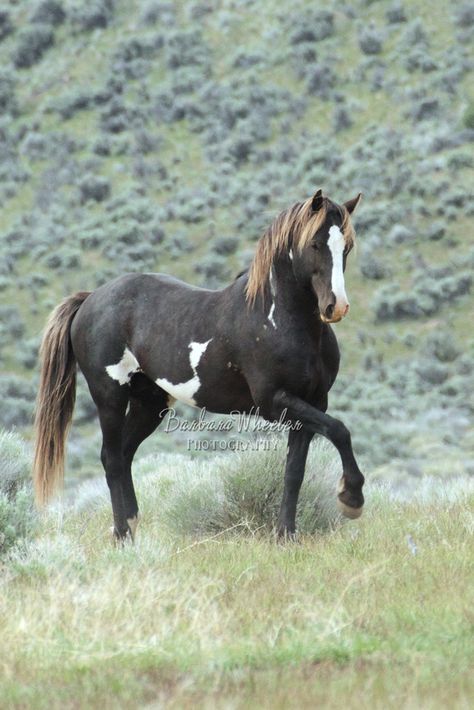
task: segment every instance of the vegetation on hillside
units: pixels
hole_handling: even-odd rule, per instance
[[[319,187],[340,202],[362,190],[365,197],[356,220],[359,248],[350,259],[347,277],[352,313],[336,330],[343,349],[342,371],[330,401],[330,410],[348,423],[365,470],[396,479],[412,475],[472,473],[474,440],[468,429],[474,368],[473,339],[469,310],[474,255],[469,225],[473,212],[472,56],[468,52],[474,29],[473,0],[459,3],[355,0],[349,3],[296,1],[289,11],[273,0],[200,2],[41,0],[26,3],[13,1],[0,6],[0,424],[29,432],[37,380],[37,345],[47,312],[64,295],[76,289],[91,289],[124,271],[160,270],[212,288],[222,286],[250,261],[257,237],[277,212]],[[69,466],[97,471],[97,438],[93,404],[84,388],[80,390]],[[170,447],[170,436],[157,434],[156,445]]]

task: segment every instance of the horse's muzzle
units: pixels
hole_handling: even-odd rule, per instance
[[[335,305],[330,305],[326,308],[324,313],[320,313],[321,320],[326,323],[336,323],[342,320],[345,316],[349,310],[349,304],[345,303],[340,305],[336,303]]]

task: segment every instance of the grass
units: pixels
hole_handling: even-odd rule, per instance
[[[277,707],[468,708],[474,689],[471,667],[474,652],[472,538],[474,527],[472,486],[464,482],[420,486],[419,493],[403,500],[382,487],[368,486],[366,514],[358,521],[344,524],[336,518],[324,531],[302,534],[297,544],[277,544],[254,516],[237,517],[229,528],[215,526],[212,533],[186,524],[194,497],[185,493],[194,471],[196,487],[203,486],[203,497],[215,495],[206,488],[214,473],[224,482],[227,460],[230,481],[247,491],[247,500],[262,494],[263,487],[242,478],[243,467],[231,459],[189,463],[185,457],[168,456],[140,461],[137,476],[142,519],[136,544],[114,549],[108,539],[110,512],[104,483],[86,484],[78,493],[73,507],[51,509],[42,520],[40,534],[5,558],[0,581],[1,648],[8,651],[0,655],[0,704],[1,708],[182,707]],[[338,478],[328,449],[318,444],[315,452],[323,456],[323,496]],[[254,455],[240,457],[257,478],[274,454]],[[307,500],[316,485],[311,476],[303,493]]]

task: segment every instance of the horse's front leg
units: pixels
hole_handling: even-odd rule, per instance
[[[286,464],[284,483],[284,492],[279,515],[278,526],[278,533],[279,537],[292,537],[295,533],[295,520],[298,497],[300,489],[304,476],[306,460],[310,443],[313,436],[312,432],[307,429],[302,428],[298,430],[290,429],[288,439],[288,450]]]
[[[300,398],[290,394],[284,390],[278,390],[272,397],[272,415],[276,420],[284,413],[286,418],[294,421],[299,420],[305,429],[309,430],[312,434],[321,434],[330,440],[337,449],[340,455],[343,469],[343,474],[338,487],[338,504],[341,511],[346,517],[356,518],[361,515],[364,502],[362,490],[364,479],[355,459],[352,449],[350,433],[342,422],[317,409]]]

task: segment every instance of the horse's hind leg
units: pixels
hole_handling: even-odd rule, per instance
[[[113,396],[96,400],[103,439],[101,458],[110,492],[114,522],[114,537],[118,540],[124,539],[129,533],[129,528],[126,517],[123,489],[123,484],[125,468],[125,461],[122,448],[122,439],[125,420],[125,413],[128,401],[128,392],[125,388],[120,390],[114,389]]]
[[[126,418],[123,432],[122,447],[124,459],[124,471],[122,485],[126,520],[132,537],[134,537],[138,520],[138,506],[132,478],[132,463],[135,453],[142,442],[155,431],[165,416],[168,403],[168,395],[160,388],[143,374],[139,373],[133,376],[130,385],[130,405]]]
[[[284,483],[284,492],[279,515],[278,526],[278,536],[292,538],[295,534],[295,522],[298,497],[300,489],[304,476],[306,460],[309,448],[313,434],[305,429],[297,430],[290,429],[288,440],[288,449]]]

